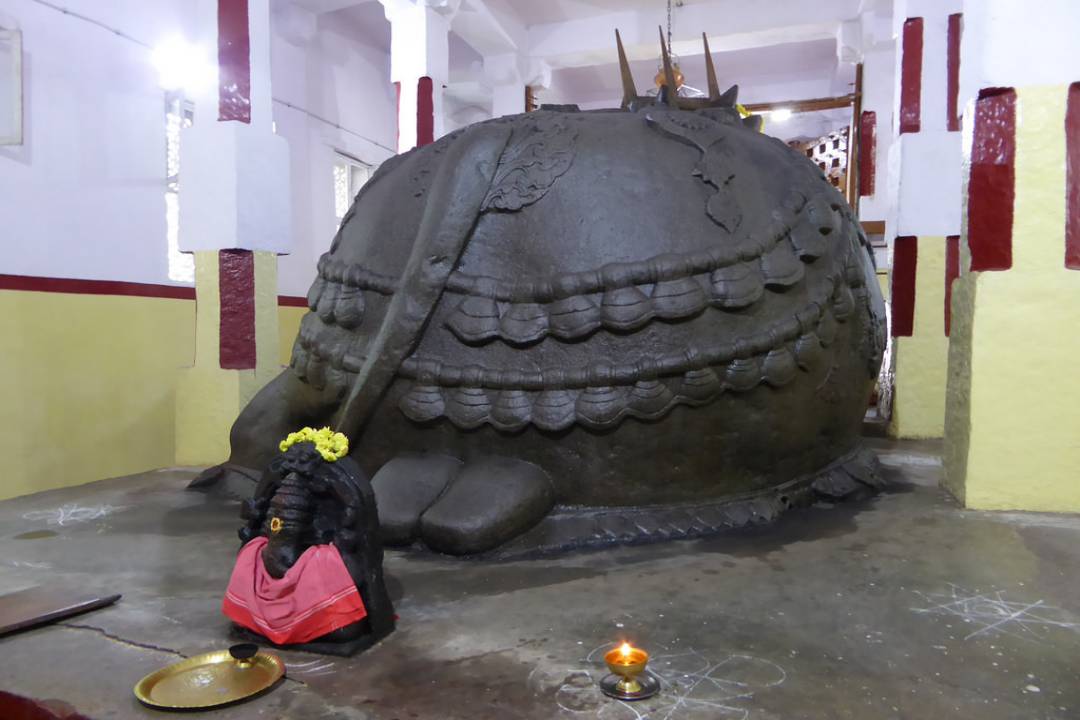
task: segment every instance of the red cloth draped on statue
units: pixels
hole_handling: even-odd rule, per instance
[[[245,544],[238,555],[223,602],[222,612],[236,623],[266,637],[276,644],[291,644],[307,642],[363,619],[367,613],[357,588],[335,545],[320,545],[309,547],[281,579],[273,578],[265,569],[261,554],[268,541],[266,537],[259,536]]]

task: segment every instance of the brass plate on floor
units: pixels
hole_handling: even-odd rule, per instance
[[[161,709],[184,710],[216,707],[248,699],[272,687],[285,673],[285,667],[280,657],[266,652],[257,652],[255,645],[242,645],[192,657],[156,671],[144,677],[134,688],[134,694],[144,704]]]

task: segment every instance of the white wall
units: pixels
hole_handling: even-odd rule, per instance
[[[0,215],[5,221],[0,234],[0,272],[11,274],[168,283],[164,201],[165,175],[164,93],[158,87],[148,48],[86,21],[27,0],[0,0],[0,24],[17,26],[23,32],[24,144],[0,148]],[[160,40],[172,28],[183,29],[190,20],[183,0],[158,0],[151,4],[134,0],[105,3],[98,0],[64,0],[66,8],[109,25],[148,45]]]
[[[288,140],[291,158],[292,190],[293,254],[279,258],[279,293],[286,295],[305,295],[314,277],[317,258],[328,249],[336,229],[332,173],[336,151],[342,151],[374,166],[392,155],[396,142],[396,92],[389,78],[389,53],[362,38],[330,15],[319,16],[307,34],[291,32],[283,26],[276,27],[271,47],[275,122],[278,134]]]
[[[961,229],[961,132],[947,130],[947,37],[948,15],[960,10],[960,0],[898,0],[894,5],[893,30],[896,41],[893,107],[899,109],[901,96],[900,70],[903,60],[902,28],[908,18],[923,17],[923,41],[919,131],[900,134],[898,111],[893,115],[893,133],[888,174],[891,203],[887,220],[887,236],[946,236],[959,234]],[[961,72],[968,61],[961,51]]]
[[[0,273],[171,284],[169,279],[164,200],[165,168],[164,95],[150,60],[152,47],[170,35],[198,36],[193,5],[185,0],[110,0],[65,0],[64,6],[89,20],[67,15],[30,0],[0,0],[0,25],[22,29],[24,50],[25,140],[22,146],[0,147],[0,211],[6,226],[0,237]],[[272,39],[273,111],[278,133],[290,143],[293,253],[280,259],[279,293],[303,296],[314,276],[316,259],[329,245],[335,231],[332,176],[335,149],[376,166],[392,154],[396,136],[396,95],[389,81],[389,54],[332,15],[310,16],[312,33],[276,32]],[[217,114],[196,107],[196,123]],[[129,40],[93,23],[105,24],[133,38]]]
[[[1080,3],[1075,0],[1042,0],[1034,5],[1013,0],[963,0],[964,13],[961,55],[959,105],[960,110],[976,98],[981,89],[989,87],[1018,87],[1069,83],[1080,79],[1080,45],[1076,37],[1080,22]]]

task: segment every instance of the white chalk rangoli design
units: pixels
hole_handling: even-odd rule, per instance
[[[984,593],[968,590],[951,584],[949,592],[935,593],[915,592],[924,600],[925,606],[911,608],[914,613],[952,617],[975,628],[963,638],[968,640],[978,636],[1001,634],[1037,641],[1045,639],[1047,632],[1055,628],[1079,631],[1080,624],[1071,620],[1067,611],[1048,605],[1041,599],[1034,602],[1007,600],[1004,591],[997,590]]]
[[[126,510],[130,506],[114,506],[106,504],[91,506],[81,506],[77,504],[67,504],[57,508],[46,510],[31,511],[23,514],[22,519],[32,521],[44,521],[49,525],[65,526],[97,520],[120,511]]]

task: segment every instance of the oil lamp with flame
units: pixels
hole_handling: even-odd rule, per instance
[[[659,689],[659,681],[652,675],[645,672],[649,657],[645,650],[631,646],[627,641],[604,655],[605,663],[612,673],[601,680],[600,686],[605,695],[621,700],[641,700],[655,695]]]

